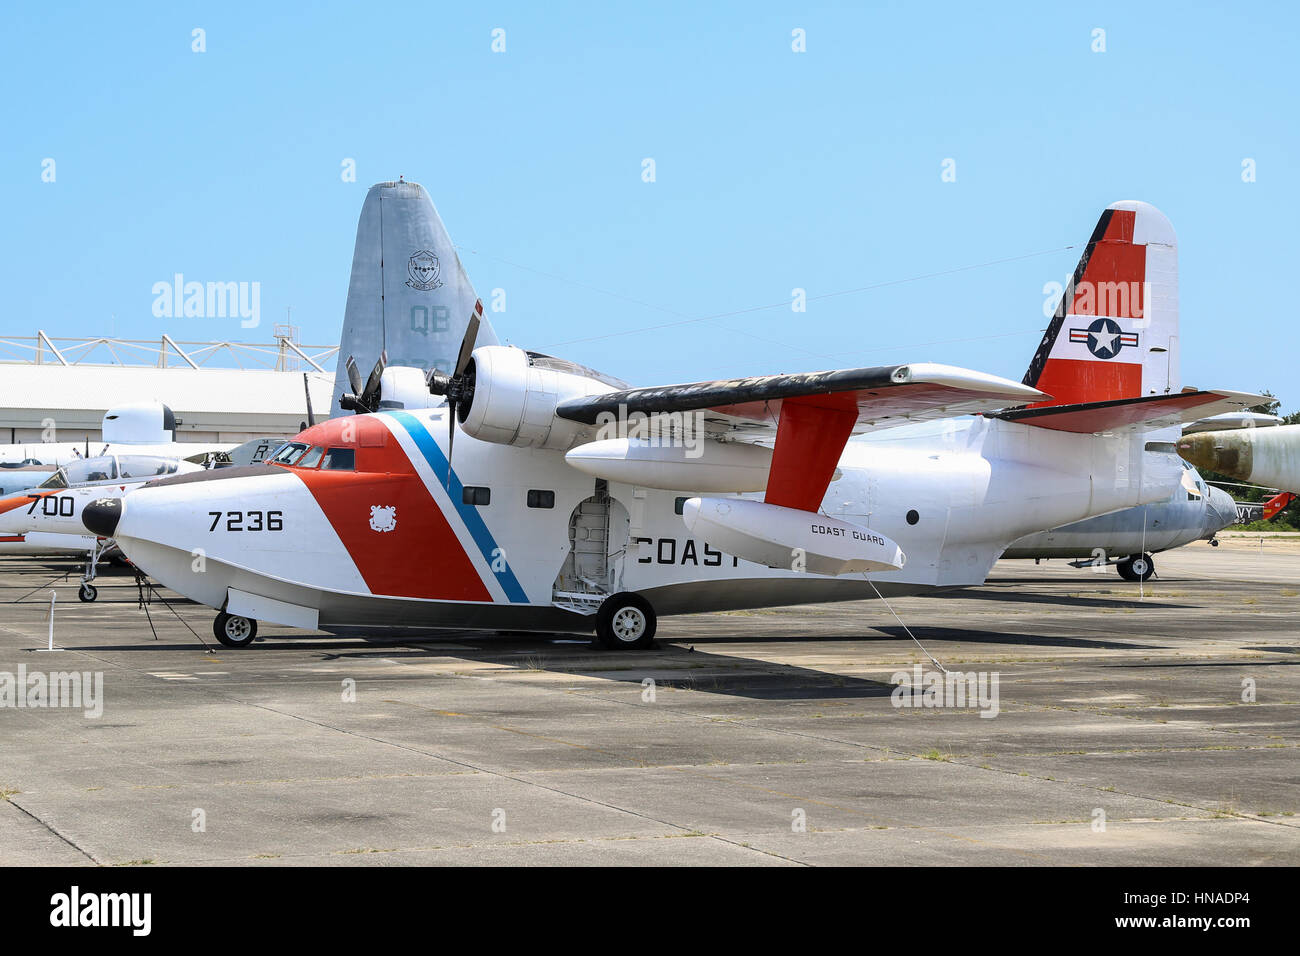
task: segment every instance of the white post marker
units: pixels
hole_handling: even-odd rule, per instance
[[[64,650],[54,646],[54,609],[57,596],[56,590],[51,589],[51,598],[48,616],[49,625],[48,630],[48,648],[36,649],[40,652],[50,652]]]

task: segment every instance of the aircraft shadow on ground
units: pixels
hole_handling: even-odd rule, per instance
[[[279,649],[317,649],[321,662],[394,658],[410,664],[425,659],[456,659],[483,664],[513,664],[520,670],[586,677],[639,686],[647,676],[653,676],[658,688],[686,689],[758,700],[839,700],[889,697],[895,686],[882,681],[838,675],[787,664],[725,655],[713,655],[674,643],[660,644],[648,652],[617,652],[604,650],[591,643],[556,644],[545,634],[522,640],[517,636],[478,633],[458,634],[424,640],[350,639],[328,643],[294,640],[281,642],[271,638],[245,653]],[[449,642],[472,641],[480,646],[448,647]]]
[[[1132,597],[1083,597],[1076,594],[1037,593],[1020,591],[1002,591],[992,588],[969,588],[953,595],[962,599],[970,599],[1016,603],[1063,605],[1082,608],[1109,609],[1138,609],[1152,606],[1139,597],[1135,584]],[[1196,609],[1199,605],[1162,602],[1158,606],[1163,609]],[[1086,583],[1081,582],[1080,588],[1086,587]]]
[[[708,653],[707,647],[740,644],[871,644],[884,640],[912,642],[902,627],[886,624],[858,634],[818,635],[774,631],[762,634],[695,636],[664,639],[652,651],[606,651],[578,636],[557,639],[554,635],[455,631],[417,638],[393,636],[366,638],[296,638],[267,635],[249,648],[226,648],[203,636],[210,650],[241,660],[278,651],[312,651],[322,661],[400,658],[407,661],[451,657],[479,663],[518,663],[521,668],[639,683],[647,671],[680,670],[657,679],[658,684],[760,699],[844,699],[888,696],[895,686],[881,681],[837,675],[785,663]],[[1138,644],[1115,640],[925,626],[911,628],[923,645],[952,642],[1024,647],[1060,647],[1098,650],[1158,650],[1164,645]],[[170,630],[160,640],[76,647],[86,651],[140,651],[192,653],[203,650],[197,640]]]
[[[461,635],[460,640],[476,642],[477,647],[454,648],[445,646],[451,638],[432,638],[425,641],[406,641],[391,650],[344,650],[335,645],[321,660],[395,657],[398,650],[403,661],[450,657],[477,663],[515,663],[520,669],[600,679],[641,687],[646,676],[653,676],[658,688],[684,689],[758,700],[839,700],[889,697],[895,685],[881,681],[839,675],[789,664],[724,655],[715,655],[675,643],[660,643],[648,651],[621,652],[604,650],[593,643],[555,643],[545,634],[527,638],[482,633]]]
[[[928,641],[974,643],[1005,645],[1057,647],[1076,647],[1082,649],[1159,649],[1161,645],[1128,643],[1100,637],[1089,638],[1026,634],[971,629],[913,625],[910,630],[923,645]],[[833,643],[856,642],[866,643],[888,639],[896,639],[911,643],[907,633],[898,625],[872,625],[872,633],[809,636],[775,631],[756,635],[734,636],[725,635],[674,639],[674,643],[707,645],[749,643]]]

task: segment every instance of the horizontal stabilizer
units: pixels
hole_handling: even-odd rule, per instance
[[[1266,396],[1222,390],[1192,390],[1179,393],[1076,404],[1022,408],[995,413],[992,417],[1030,426],[1082,434],[1156,430],[1226,412],[1238,411],[1270,400]]]

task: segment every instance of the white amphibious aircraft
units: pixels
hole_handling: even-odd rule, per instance
[[[1006,546],[1027,533],[1170,497],[1184,472],[1168,440],[1146,446],[1179,422],[1257,404],[1258,395],[1179,388],[1176,241],[1166,217],[1144,202],[1118,202],[1104,211],[1022,384],[956,367],[923,363],[633,389],[557,357],[477,341],[495,341],[443,226],[421,186],[393,182],[371,188],[360,220],[343,346],[376,367],[364,389],[353,364],[340,408],[357,412],[307,428],[262,466],[163,479],[84,509],[88,530],[117,540],[132,562],[165,585],[218,610],[213,632],[227,646],[251,643],[259,620],[344,634],[445,627],[595,632],[608,647],[645,647],[660,615],[850,599],[980,584]],[[411,329],[463,336],[455,364],[442,357],[425,383],[413,369],[385,368],[383,349],[409,349]]]

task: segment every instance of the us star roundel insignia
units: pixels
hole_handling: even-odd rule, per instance
[[[1103,317],[1095,320],[1086,329],[1074,328],[1070,330],[1070,343],[1085,344],[1092,355],[1103,360],[1114,358],[1125,346],[1137,348],[1139,341],[1139,333],[1125,333],[1113,319]]]

